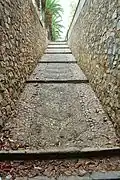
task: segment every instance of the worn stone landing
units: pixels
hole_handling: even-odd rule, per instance
[[[65,44],[61,45],[55,44],[57,45],[53,44],[55,45],[50,44],[49,43],[48,48],[69,48],[68,45],[63,45]]]
[[[47,53],[71,53],[71,50],[70,49],[62,48],[59,49],[55,48],[57,49],[52,50],[54,49],[48,49],[44,52]]]
[[[53,61],[58,63],[60,61],[67,62],[76,61],[73,55],[71,54],[47,54],[43,55],[43,56],[39,61],[39,62],[43,62],[48,61],[48,62]]]
[[[89,147],[92,148],[108,147],[112,147],[116,145],[116,137],[114,129],[112,124],[103,110],[101,105],[90,85],[87,83],[79,83],[75,84],[71,83],[50,83],[46,84],[34,83],[34,80],[38,79],[39,80],[44,79],[42,80],[50,79],[54,80],[59,79],[68,80],[85,80],[86,78],[84,74],[77,64],[73,63],[66,64],[65,62],[68,61],[75,60],[73,56],[68,54],[54,54],[50,55],[46,54],[48,55],[44,55],[41,61],[56,61],[57,63],[39,63],[30,77],[29,80],[32,80],[32,83],[28,83],[25,88],[19,100],[17,108],[17,115],[12,120],[10,124],[11,128],[11,138],[20,143],[27,145],[27,148],[32,149],[50,149],[59,148],[76,147],[80,149]],[[53,47],[52,52],[56,52],[56,48]],[[58,63],[61,59],[64,63]],[[60,48],[59,51],[64,52]]]
[[[42,63],[44,64],[39,63],[30,77],[29,80],[57,80],[57,79],[62,80],[62,79],[65,80],[87,80],[87,79],[82,71],[77,64],[71,63],[67,64],[69,63],[59,63],[61,64],[53,63]]]
[[[65,41],[59,41],[61,42],[57,41],[59,42],[49,42],[49,45],[67,45],[67,42]]]

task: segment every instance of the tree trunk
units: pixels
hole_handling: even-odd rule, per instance
[[[49,38],[51,41],[52,35],[52,13],[47,9],[46,8],[45,15],[45,21],[46,29],[48,29],[49,34]]]
[[[39,10],[40,7],[40,0],[35,0]]]

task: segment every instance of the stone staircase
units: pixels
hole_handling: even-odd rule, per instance
[[[70,50],[66,42],[57,43],[51,42],[48,46],[44,55],[39,61],[37,66],[27,81],[27,83],[18,103],[17,111],[17,115],[12,121],[13,126],[11,132],[11,136],[20,143],[26,144],[31,149],[53,149],[72,148],[76,148],[80,150],[86,148],[110,148],[116,146],[116,136],[111,122],[110,122],[101,105],[90,85],[85,75],[77,64],[75,59]]]
[[[91,87],[87,78],[78,65],[73,55],[66,42],[50,42],[42,58],[38,62],[37,66],[27,81],[25,88],[19,100],[16,110],[17,111],[16,115],[9,124],[9,128],[11,129],[11,138],[19,144],[24,144],[25,152],[28,150],[36,152],[44,152],[49,154],[49,152],[63,152],[67,152],[71,151],[80,152],[87,149],[90,151],[94,148],[98,150],[102,148],[114,148],[116,145],[116,140],[117,138],[112,124],[108,118],[94,92]],[[74,176],[69,178],[65,177],[60,177],[59,180],[66,179],[64,180],[71,179],[82,179],[84,178]],[[48,179],[45,177],[36,177],[36,179],[44,179]],[[90,179],[90,176],[85,176],[85,178]]]

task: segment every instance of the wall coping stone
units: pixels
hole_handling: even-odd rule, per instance
[[[88,0],[79,0],[78,5],[77,6],[72,20],[67,33],[66,38],[68,40],[71,34],[73,28],[81,12],[81,11],[83,8],[85,4],[85,2]]]

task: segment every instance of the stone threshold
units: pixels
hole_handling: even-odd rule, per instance
[[[48,44],[48,46],[51,45],[50,46],[54,45],[55,46],[56,45],[58,46],[61,45],[59,46],[64,45],[68,45],[68,43],[57,43],[55,44],[56,43],[52,44]]]
[[[67,45],[69,44],[65,41],[63,42],[51,42],[47,45]]]
[[[65,46],[61,47],[63,46],[57,47],[53,46],[52,48],[52,46],[48,46],[47,49],[69,49],[69,47],[63,47]]]
[[[85,79],[87,80],[56,80],[50,79],[52,80],[27,80],[26,83],[43,83],[41,84],[45,83],[49,84],[50,83],[58,83],[59,85],[59,83],[63,84],[64,83],[75,84],[88,83],[89,83],[89,80]]]
[[[0,161],[15,160],[48,160],[65,159],[74,159],[79,158],[83,159],[88,158],[99,158],[104,157],[102,158],[111,157],[115,157],[115,156],[119,157],[120,155],[120,149],[119,147],[107,148],[101,148],[97,149],[91,148],[87,148],[81,149],[73,147],[74,148],[62,148],[64,149],[57,148],[52,149],[30,150],[18,150],[0,151]]]
[[[85,175],[81,177],[79,176],[68,176],[70,177],[65,176],[61,176],[56,178],[52,177],[41,176],[37,176],[32,178],[24,177],[17,177],[16,180],[120,180],[120,171],[111,171],[107,172],[96,172],[88,173]]]

